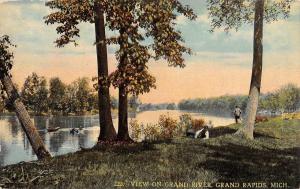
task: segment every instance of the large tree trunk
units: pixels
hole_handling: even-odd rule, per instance
[[[131,141],[130,136],[129,138],[128,123],[128,94],[126,90],[126,85],[124,80],[123,82],[125,83],[120,84],[119,87],[119,96],[118,115],[118,132],[117,139],[123,141]],[[120,49],[123,49],[124,53],[121,57],[120,60],[118,68],[120,72],[125,72],[125,68],[127,63],[127,55],[125,49],[124,44],[128,42],[128,38],[121,38],[119,41]],[[120,37],[121,35],[122,37],[126,30],[125,28],[121,28],[120,33]]]
[[[129,136],[128,127],[128,96],[124,86],[120,86],[119,89],[119,105],[118,114],[119,118],[118,123],[118,134],[117,136],[118,140],[126,141],[130,141],[131,140]]]
[[[42,159],[47,157],[51,157],[50,153],[49,153],[45,147],[43,142],[38,132],[33,124],[27,111],[23,103],[22,103],[19,95],[11,80],[11,79],[8,75],[4,75],[1,79],[2,84],[4,87],[7,94],[8,98],[14,109],[24,131],[34,151],[38,158],[38,159]]]
[[[114,140],[116,137],[116,132],[113,125],[111,113],[110,95],[109,90],[109,86],[105,86],[100,82],[99,78],[108,78],[108,70],[107,49],[105,41],[106,38],[105,33],[104,14],[99,4],[95,3],[95,10],[96,14],[95,19],[95,23],[96,45],[97,54],[98,74],[98,87],[99,109],[100,131],[98,141],[103,140]]]
[[[254,126],[258,105],[261,85],[262,69],[263,47],[262,43],[263,37],[263,26],[264,4],[264,0],[256,0],[255,7],[254,33],[254,37],[253,58],[253,64],[251,80],[250,88],[247,106],[246,110],[246,114],[245,118],[243,122],[244,127],[238,130],[237,134],[241,135],[246,138],[251,139],[253,139]]]

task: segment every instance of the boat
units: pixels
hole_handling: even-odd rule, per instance
[[[60,129],[60,127],[51,127],[46,129],[48,130],[46,131],[50,132],[54,132]]]

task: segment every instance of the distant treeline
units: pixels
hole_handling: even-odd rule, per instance
[[[27,77],[21,89],[17,88],[24,104],[29,112],[36,115],[50,114],[61,115],[75,115],[94,114],[98,113],[98,96],[97,92],[94,88],[90,83],[90,79],[86,77],[76,79],[76,80],[69,84],[62,82],[60,78],[56,77],[50,78],[49,85],[45,77],[37,75],[36,73],[32,73],[31,75]],[[0,112],[6,112],[4,111],[12,112],[14,111],[5,94],[2,94],[2,98],[0,100]],[[129,108],[130,111],[135,111],[141,103],[137,97],[130,96],[128,100]],[[112,96],[111,97],[111,105],[112,109],[118,109],[118,99]]]
[[[65,84],[58,77],[50,78],[49,86],[45,77],[33,73],[27,77],[23,85],[19,91],[22,100],[28,110],[32,113],[37,115],[48,114],[56,114],[67,115],[71,114],[76,115],[80,115],[94,113],[98,113],[98,96],[96,91],[90,84],[90,79],[85,77],[76,79],[76,80],[69,84]],[[239,106],[244,112],[247,104],[247,95],[225,95],[225,96],[210,98],[206,98],[188,99],[180,101],[178,105],[171,103],[152,104],[150,103],[142,104],[140,100],[136,97],[132,96],[129,97],[128,102],[130,111],[135,111],[164,110],[162,109],[173,110],[178,109],[182,110],[202,112],[208,113],[231,114],[235,106]],[[300,109],[300,88],[294,84],[289,84],[273,92],[261,95],[259,103],[259,111],[278,112],[292,112]],[[0,106],[0,112],[13,111],[12,105],[3,93],[2,96]],[[112,109],[118,109],[118,99],[112,96],[111,97],[111,103]]]
[[[58,114],[84,114],[93,110],[97,109],[98,103],[98,97],[96,92],[90,85],[90,79],[85,77],[77,79],[70,84],[66,84],[61,81],[58,77],[51,78],[48,85],[46,78],[42,76],[37,75],[36,73],[32,73],[31,75],[27,77],[23,85],[20,90],[18,89],[20,96],[28,111],[37,115],[45,114],[49,113]],[[13,111],[12,107],[4,93],[1,100],[0,111],[3,112],[6,110],[9,111]]]
[[[244,112],[247,105],[247,95],[225,95],[225,96],[210,98],[205,98],[189,99],[183,100],[179,102],[178,107],[181,110],[195,111],[211,113],[231,114],[236,105],[240,107]],[[293,84],[288,84],[273,92],[261,95],[259,103],[259,111],[278,112],[292,112],[298,110],[300,107],[300,88]]]
[[[177,108],[175,103],[166,103],[156,104],[147,103],[139,105],[139,110],[142,111],[157,110],[175,110]]]

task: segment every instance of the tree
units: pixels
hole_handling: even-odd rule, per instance
[[[264,96],[261,98],[260,99],[259,107],[262,109],[269,110],[271,110],[271,112],[275,112],[281,109],[281,105],[280,105],[278,92],[274,93],[269,93]]]
[[[169,103],[166,108],[168,110],[175,110],[176,108],[176,107],[175,103]]]
[[[68,115],[70,113],[77,113],[77,108],[79,103],[78,102],[77,97],[76,99],[77,86],[75,82],[70,83],[72,84],[66,86],[65,93],[63,100],[63,113],[64,115]]]
[[[58,112],[62,112],[63,108],[63,101],[65,93],[66,85],[57,77],[53,78],[51,78],[49,84],[50,82],[49,91],[49,109],[50,109],[52,113]]]
[[[99,109],[98,108],[98,94],[93,92],[88,96],[88,104],[89,104],[87,108],[87,111],[91,111]]]
[[[96,26],[96,42],[99,52],[106,52],[106,44],[118,44],[120,48],[116,53],[118,61],[118,69],[108,79],[107,72],[98,75],[99,93],[109,89],[110,83],[119,88],[119,125],[118,140],[129,140],[128,129],[128,93],[137,95],[145,92],[149,92],[154,86],[155,78],[148,73],[146,64],[151,57],[157,59],[162,58],[166,59],[170,66],[175,66],[184,67],[184,61],[182,55],[185,53],[190,53],[190,50],[182,45],[183,40],[179,32],[175,30],[174,25],[178,13],[183,14],[192,20],[195,16],[190,8],[181,4],[178,0],[161,0],[158,2],[155,0],[146,1],[140,0],[127,0],[121,1],[117,0],[105,1],[70,1],[56,0],[45,3],[52,9],[57,8],[59,11],[46,17],[46,24],[62,23],[56,30],[63,35],[55,42],[60,46],[72,42],[76,44],[74,37],[79,36],[79,29],[76,27],[79,22],[95,22]],[[118,32],[117,36],[105,39],[105,33],[103,13],[106,15],[106,24],[110,30]],[[111,119],[110,109],[100,105],[103,109],[100,108],[100,112],[104,116],[109,113]],[[142,42],[145,42],[144,37],[153,38],[153,43],[146,45]],[[106,53],[97,53],[98,60],[106,56]],[[109,102],[109,96],[105,96],[107,98],[99,99],[100,102]],[[143,35],[140,29],[144,29],[147,32]],[[155,55],[151,56],[150,49],[153,50]],[[107,67],[107,64],[100,65]]]
[[[254,22],[254,30],[253,53],[253,63],[251,80],[248,101],[246,110],[246,114],[245,118],[243,122],[244,127],[239,129],[236,134],[244,137],[249,139],[253,139],[253,134],[256,115],[258,107],[259,98],[261,85],[262,69],[263,46],[262,42],[263,38],[263,22],[265,21],[269,22],[274,21],[281,17],[286,18],[289,16],[290,9],[290,5],[293,0],[284,0],[272,1],[258,0],[253,1],[251,0],[244,0],[238,1],[224,0],[220,1],[214,0],[207,0],[208,4],[208,9],[211,20],[212,32],[215,28],[224,27],[226,32],[233,28],[237,29],[244,23],[249,23]]]
[[[37,155],[38,159],[46,158],[51,156],[45,147],[43,142],[39,135],[38,131],[33,124],[27,111],[11,79],[10,71],[13,65],[13,60],[14,56],[12,52],[10,52],[10,48],[14,46],[10,41],[9,36],[3,35],[5,36],[0,37],[0,78],[2,86],[1,89],[4,89],[8,98],[13,106],[17,116],[26,135],[32,147],[35,154]]]
[[[53,0],[45,3],[49,8],[57,10],[57,12],[52,13],[45,17],[45,22],[48,24],[53,24],[57,23],[60,24],[57,28],[57,33],[61,35],[55,42],[59,48],[69,43],[74,43],[76,47],[77,44],[74,38],[79,36],[79,31],[78,24],[81,22],[87,22],[95,24],[96,48],[97,55],[98,75],[98,88],[99,108],[100,134],[98,140],[112,140],[116,138],[116,133],[112,122],[110,101],[109,86],[107,83],[101,82],[107,80],[108,76],[108,67],[107,52],[105,30],[104,12],[102,4],[105,1],[77,0],[72,0],[68,1],[64,0]]]
[[[190,49],[187,48],[182,44],[183,40],[179,31],[175,30],[175,21],[178,15],[182,14],[193,20],[196,17],[193,12],[188,6],[183,6],[178,0],[151,0],[147,1],[139,0],[125,0],[123,1],[113,0],[108,2],[105,9],[107,23],[110,30],[118,32],[118,35],[109,39],[109,43],[119,44],[119,49],[116,53],[118,64],[118,69],[112,73],[110,79],[113,85],[119,88],[119,117],[118,140],[130,140],[128,132],[128,95],[131,94],[135,96],[148,92],[155,87],[155,78],[149,74],[147,64],[151,57],[157,60],[161,58],[166,59],[170,66],[175,66],[184,67],[184,60],[182,56],[185,53],[190,53]],[[153,42],[147,43],[146,39],[152,39]],[[145,33],[141,32],[143,29]]]
[[[80,78],[75,81],[75,85],[77,86],[76,93],[76,98],[78,102],[77,112],[81,113],[79,114],[85,114],[83,113],[89,109],[89,99],[92,98],[91,89],[89,86],[89,82],[88,78],[84,77],[85,78]]]
[[[89,82],[88,78],[83,77],[85,78],[79,78],[66,87],[65,93],[63,101],[63,109],[65,113],[66,114],[70,113],[81,114],[81,115],[85,113],[86,111],[90,111],[90,106],[92,102],[90,101],[93,100],[94,102],[92,91],[90,87],[89,86]]]
[[[288,84],[284,86],[278,91],[278,101],[282,109],[288,112],[291,112],[296,111],[298,104],[299,106],[300,98],[300,88],[293,84]]]
[[[32,73],[32,75],[28,76],[25,81],[21,92],[21,96],[24,103],[30,110],[34,111],[34,113],[39,115],[43,112],[47,112],[48,110],[48,95],[47,82],[45,78],[43,77],[38,76],[36,73]]]

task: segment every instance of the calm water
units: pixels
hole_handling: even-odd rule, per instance
[[[92,147],[95,143],[99,134],[99,121],[98,116],[63,117],[61,115],[56,117],[34,117],[32,120],[37,128],[47,148],[53,156],[64,154],[77,151],[81,147],[86,147],[84,148]],[[31,148],[30,144],[21,128],[17,118],[14,116],[0,116],[0,166],[17,163],[23,161],[37,160]],[[164,114],[168,114],[172,117],[177,119],[183,112],[175,110],[161,110],[159,111],[148,111],[136,114],[136,118],[139,122],[144,124],[151,123],[157,123],[159,115]],[[227,125],[234,122],[232,118],[206,115],[198,113],[189,113],[195,118],[203,118],[207,121],[211,120],[215,126]],[[84,127],[79,134],[71,135],[70,132],[70,128],[77,128],[80,127]],[[49,127],[59,127],[61,128],[58,132],[48,133],[45,129]],[[117,119],[114,119],[114,124],[117,128]]]

